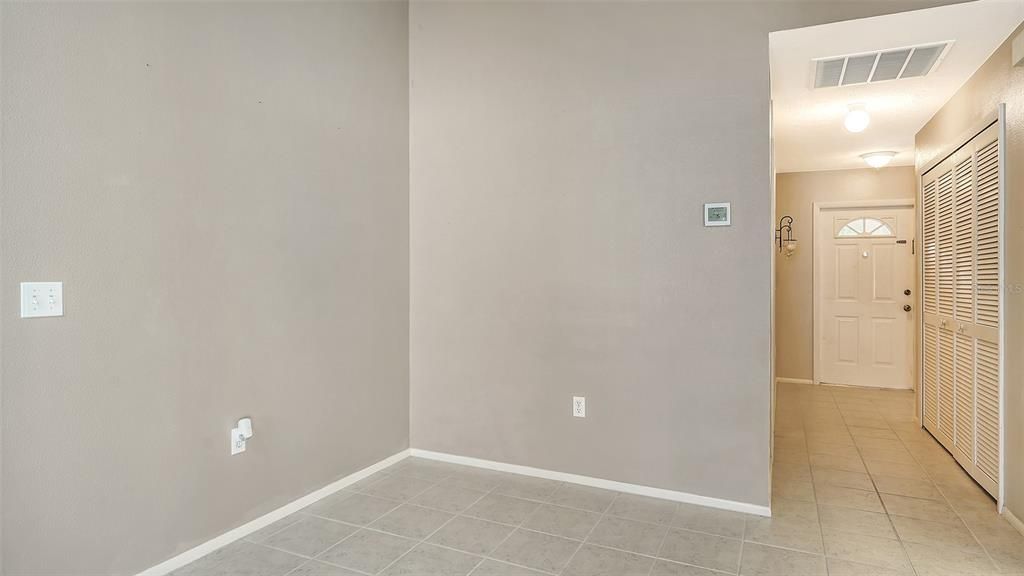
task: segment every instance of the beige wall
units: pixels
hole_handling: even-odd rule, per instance
[[[926,6],[895,2],[415,3],[411,6],[411,440],[416,447],[587,475],[763,505],[769,502],[770,325],[772,236],[769,149],[768,31]],[[702,202],[732,201],[732,227],[703,228]],[[570,417],[571,396],[587,396],[588,418]]]
[[[408,424],[408,122],[407,5],[400,3],[226,3],[5,3],[3,25],[2,151],[3,387],[3,560],[7,575],[132,574],[407,447]],[[20,320],[16,308],[19,280],[63,280],[67,315],[61,319]],[[237,417],[254,418],[255,436],[244,455],[229,457],[228,432]]]
[[[798,240],[798,249],[791,257],[779,256],[776,261],[776,375],[781,378],[808,380],[813,379],[813,278],[812,274],[813,250],[813,203],[826,202],[896,199],[914,199],[917,193],[916,174],[913,166],[876,169],[781,173],[776,176],[776,220],[787,214],[794,218],[794,235]]]
[[[1024,518],[1024,357],[1020,354],[1024,341],[1024,226],[1024,109],[1024,67],[1012,68],[1011,39],[1024,30],[1023,25],[990,58],[941,110],[923,128],[916,136],[917,162],[919,169],[946,151],[949,144],[965,140],[966,133],[995,112],[999,103],[1006,103],[1006,143],[1005,258],[1005,367],[1007,437],[1004,449],[1006,456],[1005,485],[1007,507],[1019,518]]]

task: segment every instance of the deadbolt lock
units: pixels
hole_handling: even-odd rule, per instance
[[[909,312],[913,309],[912,308],[909,304],[907,304],[903,306],[903,310],[907,312]]]
[[[911,290],[909,289],[905,289],[903,293],[908,296],[911,295]]]

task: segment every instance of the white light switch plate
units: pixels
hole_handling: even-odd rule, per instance
[[[26,318],[63,316],[63,305],[62,282],[24,282],[20,284],[21,290],[21,317]]]

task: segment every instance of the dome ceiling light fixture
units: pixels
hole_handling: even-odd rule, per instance
[[[876,169],[884,167],[890,163],[897,153],[892,151],[880,151],[863,154],[860,156],[868,165]]]
[[[868,126],[870,122],[870,117],[863,104],[850,104],[844,120],[844,126],[850,132],[855,133],[859,133],[865,130]]]

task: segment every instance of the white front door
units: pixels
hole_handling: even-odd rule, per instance
[[[910,206],[894,208],[852,208],[820,210],[815,224],[816,286],[818,302],[818,367],[816,379],[822,383],[889,388],[912,388],[913,317],[916,312],[912,307],[917,296],[910,292],[914,287],[914,209]]]

